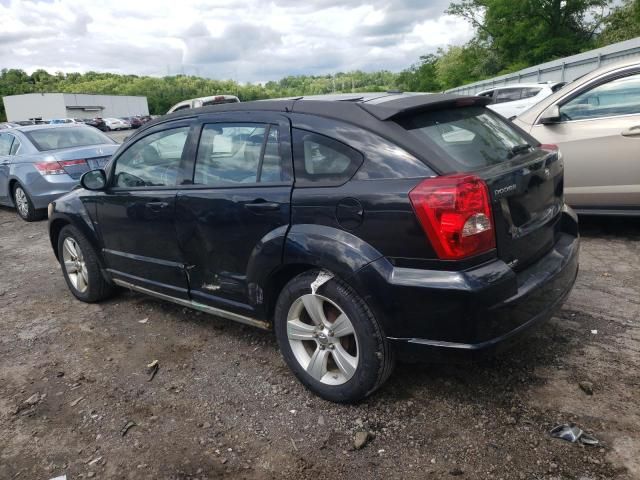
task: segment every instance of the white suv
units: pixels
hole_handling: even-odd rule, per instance
[[[564,86],[567,82],[558,82],[554,83],[526,83],[516,84],[493,88],[488,90],[482,91],[476,95],[492,98],[492,102],[487,107],[507,118],[512,119],[529,108],[557,91]]]

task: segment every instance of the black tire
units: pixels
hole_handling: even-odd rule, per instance
[[[41,220],[46,217],[46,210],[36,209],[29,195],[22,185],[17,182],[13,187],[12,195],[17,214],[25,221],[30,222]],[[18,201],[16,195],[21,196],[26,200],[26,210],[24,210],[18,205]]]
[[[318,380],[309,374],[298,360],[291,346],[287,332],[287,322],[289,311],[298,299],[305,295],[312,293],[311,284],[318,276],[320,270],[311,270],[295,277],[284,287],[278,298],[275,310],[274,327],[278,343],[285,361],[296,376],[307,388],[319,396],[332,402],[349,403],[360,401],[381,387],[391,374],[394,366],[394,353],[385,336],[379,323],[365,301],[346,283],[335,277],[323,284],[316,290],[316,294],[320,295],[334,304],[347,316],[353,327],[357,343],[358,363],[352,377],[344,383],[337,385],[329,385]],[[311,342],[311,351],[314,347]]]
[[[57,248],[59,261],[62,269],[65,280],[70,291],[76,298],[84,302],[91,303],[100,301],[108,298],[113,295],[116,289],[114,285],[105,279],[102,274],[101,267],[97,254],[85,236],[76,228],[70,225],[66,225],[61,231],[59,235]],[[81,291],[76,287],[71,279],[64,262],[64,243],[67,238],[73,239],[80,249],[86,269],[87,279],[87,290]]]

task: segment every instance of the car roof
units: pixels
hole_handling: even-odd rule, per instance
[[[181,110],[166,115],[146,124],[138,133],[163,122],[213,113],[253,111],[269,111],[273,112],[311,114],[341,120],[364,126],[372,120],[385,121],[414,112],[451,106],[470,105],[487,105],[491,100],[483,97],[469,96],[442,93],[390,92],[377,92],[372,93],[358,93],[303,96],[214,105],[193,109]]]

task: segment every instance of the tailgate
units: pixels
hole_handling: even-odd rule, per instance
[[[485,171],[481,176],[487,183],[492,201],[492,207],[496,231],[496,240],[498,256],[512,268],[517,271],[525,268],[551,250],[555,242],[559,219],[563,203],[563,163],[557,151],[540,149],[536,148],[511,164],[505,162],[498,167]]]

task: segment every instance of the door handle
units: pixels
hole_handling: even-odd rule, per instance
[[[263,212],[261,211],[270,211],[279,210],[280,204],[276,202],[268,202],[262,199],[258,199],[250,203],[245,204],[245,207],[250,210]]]
[[[622,135],[627,137],[634,136],[640,136],[640,125],[636,125],[629,128],[620,133],[622,134]]]
[[[159,201],[157,202],[150,202],[146,203],[145,207],[154,212],[158,212],[168,207],[170,203],[164,202]]]

